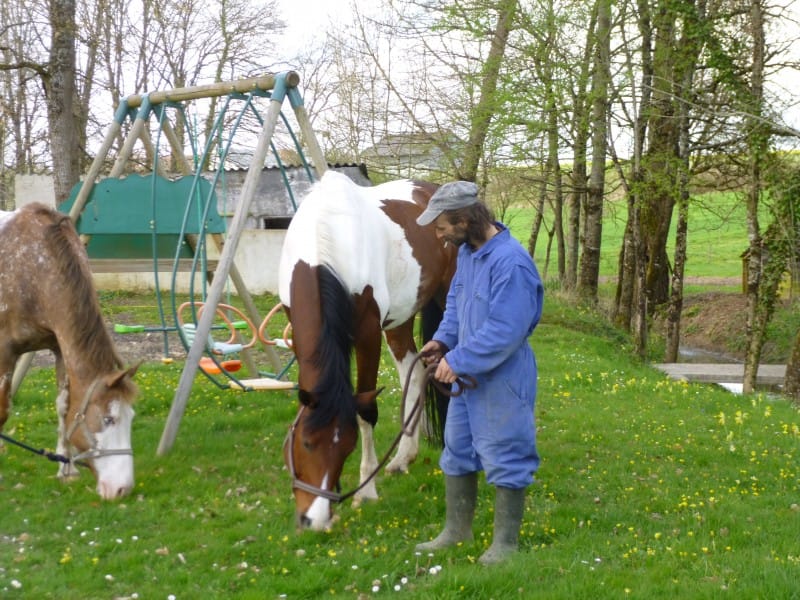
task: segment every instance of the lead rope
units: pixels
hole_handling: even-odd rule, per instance
[[[431,363],[425,367],[425,375],[421,380],[418,397],[410,413],[405,419],[399,433],[378,465],[367,478],[351,491],[343,495],[331,493],[322,495],[333,501],[340,503],[354,495],[369,483],[385,465],[398,445],[403,435],[411,435],[419,422],[426,396],[426,386],[430,383],[437,387],[442,393],[450,397],[456,397],[462,394],[465,390],[477,388],[477,382],[474,377],[467,375],[457,378],[456,382],[457,386],[455,390],[436,380],[434,374],[438,363]],[[417,363],[425,357],[421,352],[415,356],[407,373],[403,391],[403,396],[401,405],[404,415],[413,370]],[[312,491],[303,486],[297,486],[310,491]],[[289,455],[293,454],[290,450]]]
[[[0,438],[17,446],[33,453],[43,456],[49,460],[55,462],[59,462],[67,464],[72,461],[67,457],[57,453],[49,451],[43,448],[37,449],[17,440],[5,434],[0,433]]]

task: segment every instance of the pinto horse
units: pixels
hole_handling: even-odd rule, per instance
[[[354,450],[360,430],[362,441],[359,488],[353,502],[378,498],[373,476],[378,467],[372,432],[378,418],[376,386],[383,332],[403,385],[410,374],[406,414],[415,406],[424,374],[423,364],[414,361],[416,350],[413,331],[415,315],[431,304],[439,307],[439,320],[455,265],[456,249],[439,243],[432,227],[418,227],[416,221],[436,188],[434,184],[398,180],[373,187],[360,187],[343,175],[329,170],[303,199],[287,231],[280,262],[279,293],[292,327],[292,344],[297,359],[299,412],[283,450],[292,477],[298,526],[318,530],[329,528],[333,517],[331,502],[339,500],[336,491],[344,462]],[[418,426],[411,435],[403,435],[387,471],[405,472],[418,453]],[[354,350],[357,370],[355,391],[351,379],[351,356]]]
[[[69,217],[35,202],[14,212],[0,211],[0,431],[9,417],[12,376],[19,357],[29,351],[50,350],[54,353],[58,388],[56,407],[59,421],[57,453],[68,460],[60,463],[58,475],[63,481],[77,476],[76,464],[86,464],[96,476],[98,494],[105,499],[119,498],[131,491],[134,481],[133,457],[131,443],[132,403],[138,391],[132,379],[137,367],[124,369],[103,321],[85,250]]]

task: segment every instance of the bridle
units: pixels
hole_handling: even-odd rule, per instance
[[[412,435],[421,416],[426,396],[426,388],[428,384],[432,384],[444,394],[450,397],[456,397],[460,395],[467,389],[474,389],[478,385],[474,377],[468,375],[458,378],[455,383],[457,387],[453,389],[443,384],[434,378],[437,362],[426,365],[425,375],[422,379],[417,399],[408,415],[403,422],[402,427],[382,459],[368,477],[352,490],[344,494],[316,486],[303,481],[298,478],[294,463],[293,450],[296,430],[306,406],[302,405],[288,432],[283,444],[285,449],[288,443],[287,458],[287,465],[292,481],[292,488],[301,490],[336,503],[340,503],[353,496],[367,485],[387,463],[392,453],[398,445],[403,435]],[[404,415],[411,377],[416,363],[423,359],[424,355],[420,353],[416,355],[411,364],[407,373],[403,393],[401,408]]]
[[[97,378],[92,383],[87,390],[80,406],[64,439],[68,451],[70,462],[78,464],[83,463],[88,459],[94,460],[95,459],[115,455],[133,455],[132,448],[118,449],[102,449],[98,447],[98,443],[96,437],[86,423],[86,413],[91,400],[95,393],[96,389],[101,382],[101,378]],[[69,449],[71,448],[70,440],[72,435],[80,428],[85,438],[89,443],[89,449],[74,456]]]
[[[67,449],[67,456],[42,449],[36,449],[10,437],[0,432],[0,438],[29,451],[42,456],[52,461],[67,464],[89,467],[87,460],[91,460],[112,455],[133,455],[132,448],[122,449],[99,449],[96,437],[86,423],[86,415],[89,405],[98,385],[102,382],[102,378],[97,378],[91,384],[84,395],[82,402],[72,421],[71,425],[66,434],[62,438]],[[73,455],[71,451],[70,437],[81,427],[83,435],[89,443],[89,447],[86,451]]]

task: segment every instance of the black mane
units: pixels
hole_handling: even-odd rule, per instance
[[[317,269],[319,288],[322,329],[319,333],[319,343],[314,353],[313,359],[321,373],[320,379],[312,392],[316,404],[306,424],[313,430],[327,426],[337,416],[340,423],[355,425],[356,416],[351,375],[351,358],[353,347],[353,303],[352,298],[335,272],[325,265],[320,265]]]

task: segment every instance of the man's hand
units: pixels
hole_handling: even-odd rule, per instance
[[[442,357],[438,364],[434,375],[435,379],[444,383],[450,384],[456,381],[458,377],[447,362],[446,358]]]
[[[445,347],[443,343],[437,340],[429,340],[422,348],[420,352],[426,364],[438,363],[442,358],[447,349]]]

